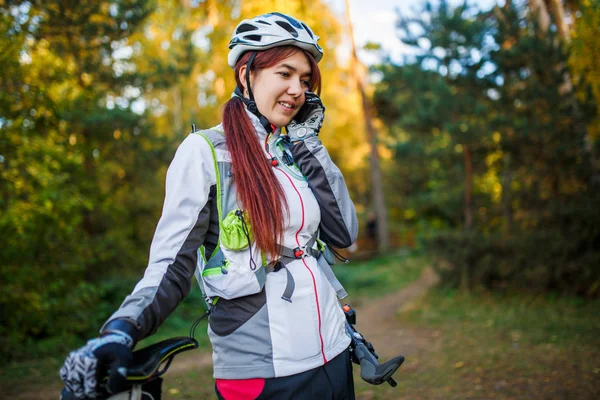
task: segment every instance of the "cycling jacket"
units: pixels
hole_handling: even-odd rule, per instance
[[[346,349],[350,342],[345,330],[345,318],[334,289],[319,264],[324,262],[322,254],[317,260],[313,255],[287,261],[283,267],[273,269],[274,261],[262,256],[254,245],[238,251],[225,248],[219,240],[220,220],[217,201],[217,190],[222,190],[223,179],[233,179],[235,173],[221,168],[230,164],[231,158],[224,141],[220,147],[201,132],[191,134],[182,142],[167,172],[165,203],[151,246],[149,265],[143,278],[100,331],[106,331],[126,321],[135,326],[135,337],[140,339],[153,333],[189,292],[192,278],[196,269],[209,297],[217,300],[211,311],[208,332],[213,348],[214,377],[225,379],[270,378],[296,374],[322,365]],[[317,232],[330,243],[338,247],[349,247],[356,238],[358,227],[355,210],[342,175],[316,136],[289,148],[296,165],[288,165],[279,140],[280,130],[268,135],[256,116],[247,112],[261,143],[265,158],[281,160],[272,168],[285,193],[290,212],[284,220],[284,248],[299,248],[308,244],[316,249],[314,237]],[[224,256],[221,268],[208,271],[206,261],[217,249]],[[219,193],[236,206],[235,185],[231,184],[230,193]],[[223,133],[220,125],[208,131]]]

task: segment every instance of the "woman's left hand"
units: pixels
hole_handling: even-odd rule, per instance
[[[305,92],[306,99],[304,104],[296,116],[286,127],[287,134],[293,143],[318,135],[323,123],[325,109],[319,96],[312,92]]]

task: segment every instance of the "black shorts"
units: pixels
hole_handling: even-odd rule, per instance
[[[252,379],[252,384],[261,386],[263,390],[256,393],[243,395],[234,390],[229,394],[228,389],[221,384],[222,394],[219,390],[219,383],[214,384],[217,395],[220,400],[235,400],[296,399],[355,400],[352,366],[348,349],[322,366],[297,374],[284,377],[264,379]]]

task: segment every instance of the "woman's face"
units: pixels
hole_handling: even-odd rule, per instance
[[[250,75],[251,87],[259,112],[272,124],[276,127],[286,126],[298,112],[305,100],[304,94],[309,88],[309,83],[311,75],[311,68],[305,54],[301,51],[297,51],[287,58],[279,62],[272,67],[260,70]],[[245,66],[240,70],[240,74],[245,74]],[[246,83],[245,78],[241,81]]]

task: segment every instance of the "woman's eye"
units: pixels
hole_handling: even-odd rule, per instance
[[[284,77],[288,77],[291,75],[287,72],[279,72],[280,75]]]
[[[310,87],[310,81],[306,80],[303,80],[302,83],[304,86],[309,87]]]

